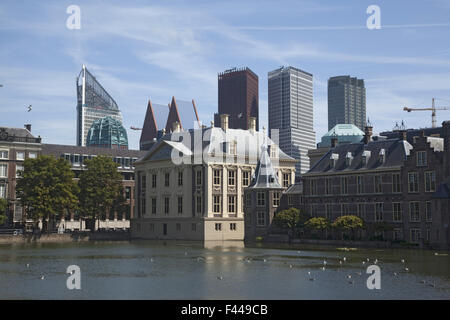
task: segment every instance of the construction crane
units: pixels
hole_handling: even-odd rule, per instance
[[[138,131],[143,129],[141,128],[139,128],[132,126],[131,125],[130,129]]]
[[[404,107],[403,110],[408,112],[415,111],[432,111],[432,128],[436,128],[436,110],[450,110],[450,107],[435,107],[435,98],[432,98],[432,105],[431,107],[423,108],[412,108]]]

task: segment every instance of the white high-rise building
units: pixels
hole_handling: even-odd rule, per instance
[[[313,75],[309,73],[290,66],[288,67],[282,67],[268,73],[268,116],[269,134],[272,135],[272,129],[279,129],[279,147],[288,155],[299,161],[296,166],[296,177],[310,170],[310,164],[308,154],[308,150],[316,148],[316,143],[315,134],[313,126]]]
[[[90,72],[86,68],[84,64],[82,69],[76,80],[77,86],[77,146],[86,146],[86,140],[88,132],[95,120],[110,116],[118,121],[122,124],[123,120],[122,115],[115,101]]]

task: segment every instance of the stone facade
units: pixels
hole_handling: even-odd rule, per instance
[[[186,131],[180,130],[167,134],[152,147],[145,156],[136,162],[136,218],[131,221],[132,238],[187,240],[244,240],[244,188],[249,185],[256,168],[257,160],[248,151],[261,145],[264,139],[272,143],[263,133],[255,130],[229,129],[225,126],[220,128],[212,127]],[[295,160],[279,151],[279,161],[276,167],[280,175],[284,175],[290,185],[295,179]],[[173,159],[174,152],[182,154],[183,164],[176,164]],[[185,135],[181,143],[175,135]],[[241,143],[247,141],[244,148],[240,149]],[[199,135],[200,140],[196,140],[195,135]],[[200,161],[196,160],[199,155]]]

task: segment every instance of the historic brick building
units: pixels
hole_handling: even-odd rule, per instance
[[[26,158],[36,158],[41,153],[41,138],[31,135],[31,125],[25,125],[25,128],[18,128],[0,127],[0,198],[8,200],[7,216],[7,220],[5,224],[8,226],[18,226],[22,221],[22,208],[16,197],[16,186],[17,172],[23,169],[23,163]]]
[[[359,235],[366,239],[377,238],[402,241],[448,248],[450,243],[448,228],[449,222],[449,185],[450,121],[444,122],[439,138],[434,131],[432,136],[426,136],[426,131],[417,131],[415,136],[408,136],[406,130],[399,130],[388,138],[375,141],[371,139],[371,127],[366,127],[364,141],[357,143],[335,145],[312,167],[310,171],[302,176],[303,192],[295,194],[296,202],[289,200],[289,194],[285,193],[282,198],[282,207],[290,207],[285,204],[289,201],[295,206],[303,209],[312,216],[324,216],[332,221],[341,215],[352,214],[361,217],[366,223],[366,230]]]
[[[50,155],[56,158],[64,158],[71,164],[71,168],[75,175],[75,179],[78,179],[79,175],[85,168],[84,161],[100,155],[104,155],[112,158],[117,163],[118,171],[122,174],[123,178],[122,182],[123,184],[126,200],[129,205],[129,211],[123,215],[119,216],[117,212],[113,212],[109,215],[101,218],[98,227],[106,229],[120,229],[129,228],[130,220],[133,216],[135,204],[134,199],[135,199],[134,192],[135,188],[134,173],[134,162],[145,155],[146,151],[119,149],[114,149],[95,147],[74,146],[68,145],[42,144],[42,155]],[[64,228],[72,230],[81,230],[88,229],[93,226],[86,226],[86,220],[79,216],[78,212],[72,212],[64,217],[60,217],[64,222]]]

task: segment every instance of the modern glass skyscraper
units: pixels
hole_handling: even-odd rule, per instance
[[[76,80],[77,88],[77,146],[86,146],[86,143],[88,132],[95,120],[109,116],[122,124],[123,120],[122,115],[115,101],[88,70],[83,64],[82,69]]]
[[[316,148],[315,134],[313,126],[313,75],[309,73],[290,66],[288,67],[282,67],[268,73],[268,111],[269,133],[272,137],[272,129],[279,129],[279,146],[282,151],[300,161],[296,165],[296,177],[308,171],[310,166],[308,154],[308,150]]]
[[[357,79],[356,77],[344,76],[337,76],[335,77],[331,77],[328,82],[328,130],[331,130],[336,124],[353,124],[363,131],[364,129],[366,118],[366,93],[363,79]]]

